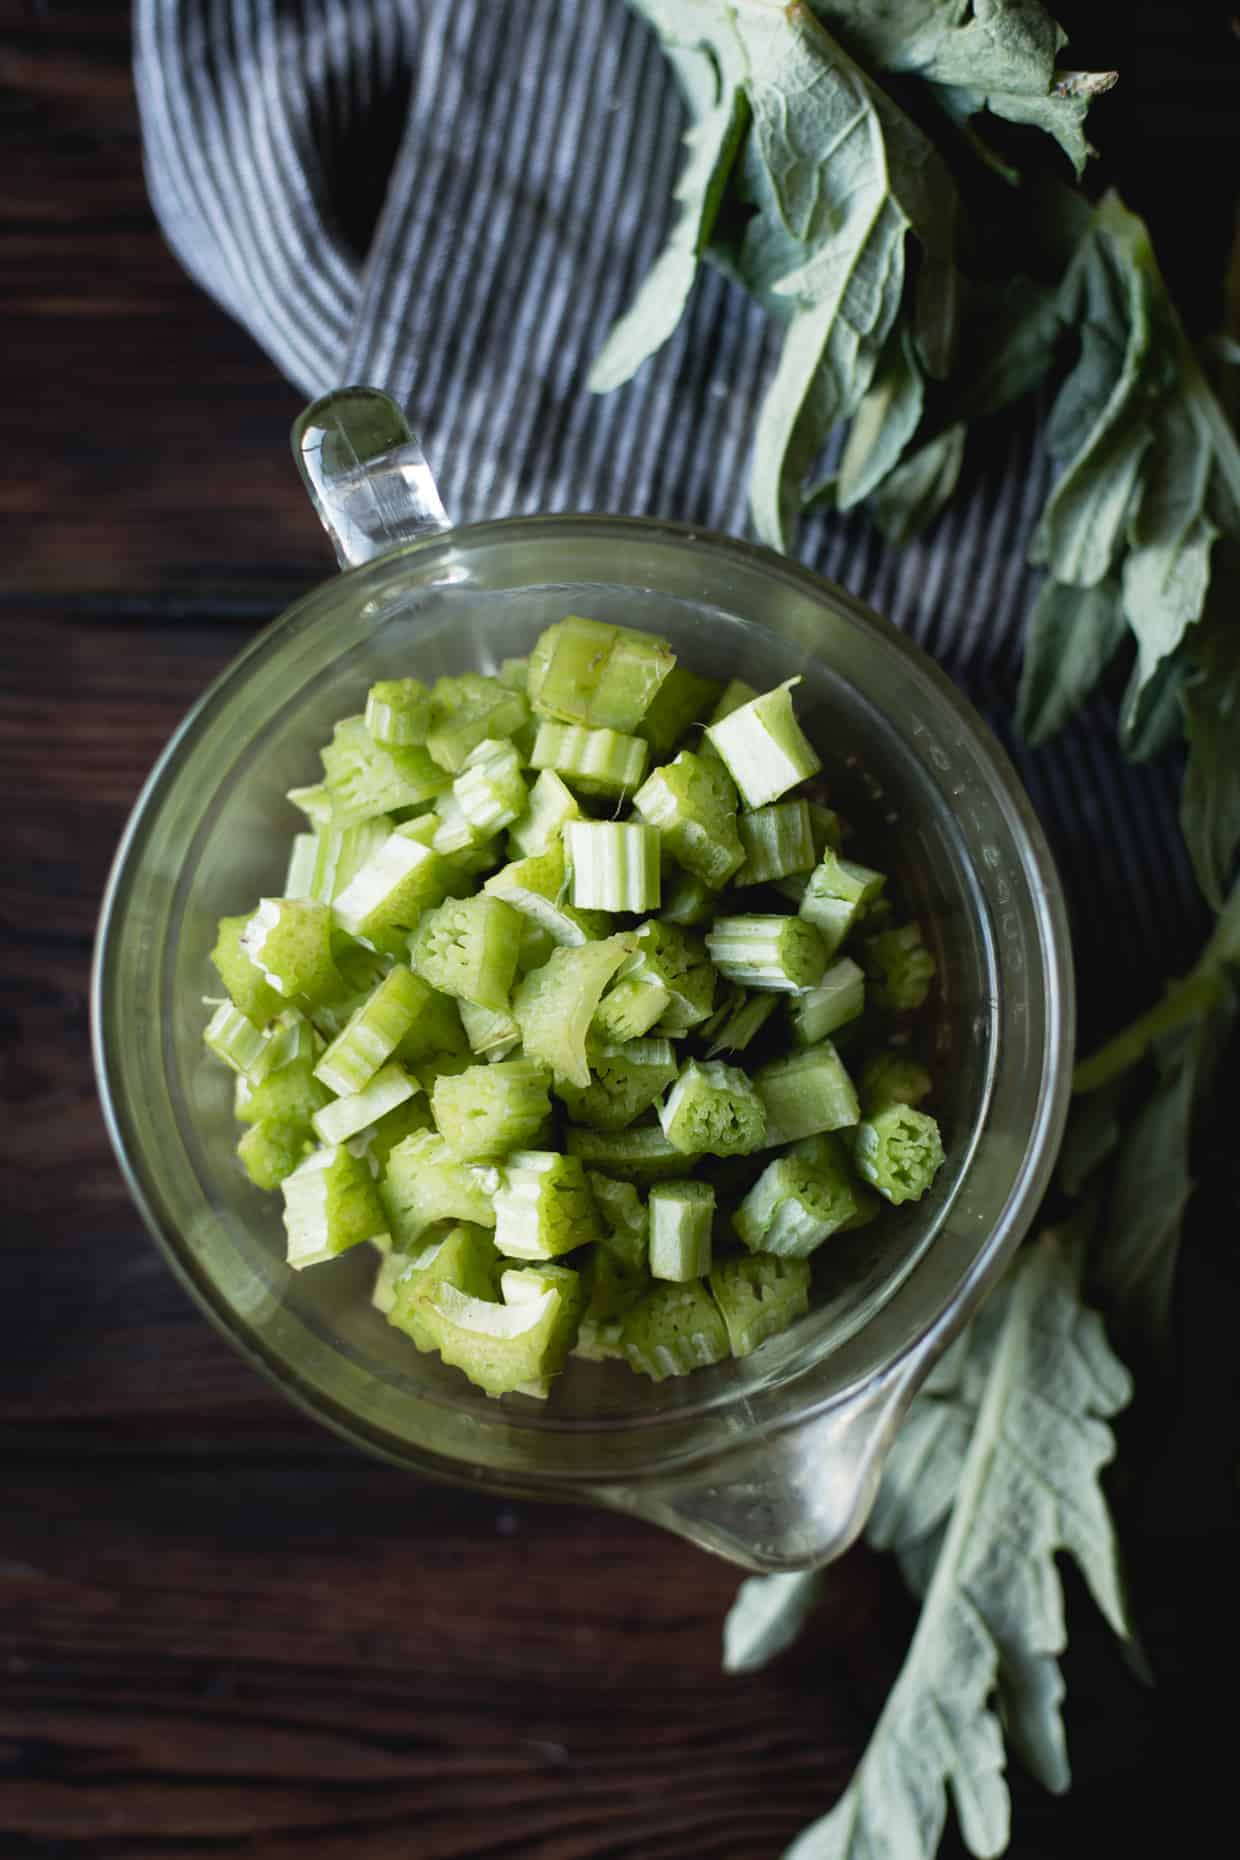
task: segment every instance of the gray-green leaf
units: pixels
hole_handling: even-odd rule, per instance
[[[904,457],[874,489],[868,505],[876,523],[890,542],[901,544],[927,526],[945,506],[956,487],[964,459],[966,426],[958,421]]]
[[[1089,588],[1077,588],[1048,577],[1039,593],[1025,637],[1022,672],[1017,711],[1017,725],[1026,741],[1036,747],[1062,728],[1086,700],[1125,637],[1126,625],[1117,582],[1112,577]]]
[[[759,1670],[797,1639],[819,1593],[823,1580],[821,1571],[784,1573],[751,1578],[742,1583],[724,1624],[724,1670],[733,1673]]]
[[[897,330],[888,343],[877,376],[862,401],[851,424],[835,482],[835,504],[841,510],[849,509],[866,498],[895,466],[920,420],[924,399],[924,381],[909,332]]]
[[[1129,1399],[1129,1377],[1107,1345],[1100,1321],[1079,1302],[1077,1259],[1050,1233],[1020,1257],[1009,1279],[976,1320],[969,1335],[967,1368],[980,1392],[966,1450],[957,1463],[949,1442],[964,1436],[939,1429],[934,1442],[955,1471],[947,1522],[909,1652],[850,1787],[828,1815],[801,1834],[786,1860],[931,1860],[943,1829],[950,1786],[965,1842],[978,1857],[998,1854],[1008,1842],[1009,1818],[1002,1731],[991,1702],[997,1688],[1013,1735],[1040,1775],[1057,1788],[1067,1780],[1057,1659],[1065,1644],[1062,1591],[1054,1558],[1061,1549],[1072,1554],[1115,1633],[1127,1633],[1112,1527],[1099,1478],[1114,1449],[1109,1420]],[[904,1465],[894,1457],[886,1531],[915,1543],[926,1514],[917,1455]],[[924,1398],[969,1407],[966,1374],[947,1393]],[[904,1527],[900,1507],[909,1507],[916,1522]]]

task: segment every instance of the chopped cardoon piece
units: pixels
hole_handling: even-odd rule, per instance
[[[711,725],[719,723],[738,709],[754,700],[759,695],[754,687],[741,679],[733,678],[725,686],[708,720]]]
[[[763,1147],[766,1140],[766,1116],[763,1103],[746,1073],[717,1061],[688,1061],[659,1109],[660,1124],[668,1141],[685,1155],[744,1155]]]
[[[541,715],[564,722],[631,732],[644,717],[675,664],[675,656],[668,644],[654,635],[571,615],[543,631],[530,654],[527,678],[528,695]]]
[[[809,1136],[855,1125],[860,1119],[860,1108],[851,1079],[829,1038],[803,1052],[777,1060],[758,1069],[753,1082],[766,1110],[766,1145],[781,1145]]]
[[[501,1182],[495,1198],[495,1244],[502,1255],[529,1260],[550,1260],[599,1238],[599,1223],[584,1165],[578,1158],[552,1151],[518,1150],[510,1153],[501,1169]]]
[[[721,694],[719,681],[699,676],[676,664],[665,679],[636,730],[650,745],[652,757],[657,761],[669,757],[685,733],[693,724],[704,724]]]
[[[296,1123],[310,1136],[311,1118],[329,1099],[329,1091],[313,1076],[317,1054],[313,1032],[303,1020],[292,1026],[276,1028],[270,1053],[270,1069],[258,1084],[248,1081],[244,1099],[239,1098],[235,1108],[238,1119],[246,1123]]]
[[[566,1152],[580,1157],[588,1169],[641,1181],[653,1181],[683,1176],[686,1168],[686,1154],[669,1141],[657,1123],[614,1132],[601,1132],[585,1127],[569,1125],[564,1134]]]
[[[281,996],[268,982],[243,945],[242,938],[249,920],[245,915],[219,919],[217,938],[210,959],[234,1005],[248,1020],[261,1027],[280,1013],[287,1004]]]
[[[284,1220],[287,1236],[287,1263],[297,1270],[319,1263],[388,1231],[382,1205],[366,1164],[343,1147],[317,1149],[283,1180]]]
[[[416,1282],[410,1296],[429,1341],[445,1363],[460,1369],[468,1379],[491,1397],[517,1392],[545,1395],[550,1381],[562,1367],[575,1340],[582,1300],[570,1300],[556,1284],[535,1297],[506,1304],[473,1297],[449,1284]]]
[[[343,982],[332,956],[331,937],[333,921],[331,908],[317,900],[264,898],[242,931],[241,946],[282,1001],[298,1000],[313,1006],[340,991]]]
[[[413,1021],[394,1052],[394,1057],[415,1069],[440,1055],[451,1054],[465,1054],[468,1050],[468,1042],[461,1022],[457,1000],[434,990],[420,975],[416,979],[424,992]]]
[[[862,963],[871,982],[871,1000],[883,1011],[896,1013],[911,1012],[924,1004],[937,969],[934,958],[924,944],[920,924],[912,922],[896,929],[884,931],[865,940]]]
[[[665,1013],[671,999],[669,991],[662,983],[629,977],[616,980],[604,995],[594,1016],[591,1032],[600,1042],[622,1043],[641,1039]]]
[[[873,907],[885,884],[884,874],[841,858],[829,847],[810,876],[799,905],[799,915],[819,928],[830,955],[834,953],[860,920]]]
[[[488,1228],[495,1225],[493,1199],[500,1179],[496,1168],[463,1163],[454,1156],[441,1134],[429,1130],[416,1133],[397,1144],[390,1153],[380,1189],[381,1197],[395,1245],[406,1250],[414,1246],[432,1225],[444,1221],[463,1221]]]
[[[333,814],[332,794],[324,783],[311,786],[304,786],[291,789],[286,794],[287,800],[301,812],[316,830],[322,830],[330,824]]]
[[[716,918],[705,939],[710,959],[720,973],[748,989],[793,993],[814,986],[822,979],[828,957],[824,944],[815,927],[796,916],[751,914]]]
[[[434,687],[435,716],[425,745],[434,763],[453,774],[459,773],[471,751],[488,738],[498,741],[509,739],[529,720],[529,708],[524,695],[480,674],[466,674],[456,678],[438,678]]]
[[[794,713],[790,689],[800,680],[793,679],[747,702],[708,727],[707,736],[731,774],[747,808],[761,808],[821,768],[821,761],[804,735]]]
[[[455,793],[450,790],[438,797],[434,812],[435,825],[431,845],[441,858],[446,859],[468,853],[486,836],[476,835],[472,825]]]
[[[479,1007],[474,1003],[463,1001],[460,1005],[460,1017],[471,1051],[482,1057],[499,1060],[504,1058],[520,1043],[520,1028],[511,1014]]]
[[[837,1139],[821,1134],[769,1163],[735,1211],[732,1225],[750,1251],[805,1259],[833,1233],[850,1224],[859,1210],[858,1192]]]
[[[865,1064],[860,1078],[859,1093],[864,1114],[870,1118],[895,1106],[917,1107],[932,1091],[932,1077],[925,1067],[907,1055],[892,1050],[877,1054]]]
[[[425,1090],[420,1088],[416,1095],[409,1097],[381,1117],[349,1142],[349,1147],[354,1153],[364,1158],[373,1177],[379,1179],[384,1176],[392,1150],[408,1136],[430,1129],[432,1121],[430,1109]]]
[[[717,903],[717,895],[702,879],[674,865],[663,877],[663,894],[660,915],[664,922],[679,925],[695,925],[707,921],[713,913]]]
[[[452,1153],[461,1160],[501,1157],[534,1141],[550,1111],[548,1073],[530,1057],[472,1066],[455,1075],[443,1074],[436,1080],[430,1097],[435,1123]]]
[[[499,898],[483,892],[466,898],[450,900],[425,914],[410,940],[412,967],[436,990],[499,1012],[508,1010],[510,989],[515,974],[521,931],[520,914]]]
[[[653,1279],[680,1283],[700,1278],[709,1272],[712,1261],[712,1236],[715,1211],[715,1191],[709,1184],[683,1180],[674,1180],[653,1185],[649,1198],[649,1267]]]
[[[468,1069],[474,1061],[471,1053],[467,1050],[460,1052],[437,1052],[411,1065],[410,1069],[421,1084],[429,1100],[439,1079],[443,1077],[456,1077]]]
[[[543,853],[561,836],[565,823],[580,816],[579,804],[559,775],[549,768],[540,771],[529,791],[525,810],[512,825],[509,836],[510,848],[516,856],[529,857]]]
[[[342,1097],[360,1091],[377,1070],[394,1054],[429,1002],[432,993],[427,984],[403,965],[397,964],[353,1013],[347,1023],[323,1053],[315,1068],[316,1076]]]
[[[554,950],[547,963],[522,979],[514,990],[511,1010],[521,1028],[526,1055],[547,1065],[558,1077],[584,1088],[590,1084],[590,1069],[585,1040],[607,983],[634,950],[634,936],[621,934],[603,940]]]
[[[529,664],[529,657],[510,657],[502,660],[495,674],[497,681],[507,688],[525,693],[527,689]]]
[[[334,1100],[314,1114],[312,1123],[320,1142],[328,1146],[342,1144],[421,1091],[421,1085],[393,1060],[381,1067],[360,1091]]]
[[[714,1001],[716,972],[708,957],[704,940],[690,930],[658,920],[648,920],[633,933],[636,939],[634,955],[622,978],[658,982],[668,990],[671,1000],[654,1030],[674,1036],[685,1033],[709,1017]]]
[[[314,833],[300,833],[293,836],[282,895],[289,898],[302,898],[314,895],[313,885],[318,839]]]
[[[865,1002],[865,980],[863,971],[852,959],[842,958],[830,966],[817,986],[794,998],[790,1005],[794,1034],[800,1046],[812,1046],[862,1014]]]
[[[564,845],[572,875],[572,904],[578,909],[639,913],[657,909],[660,899],[660,861],[659,836],[653,827],[638,823],[569,820],[564,827]]]
[[[508,864],[486,881],[484,891],[502,900],[551,935],[556,943],[573,946],[607,936],[609,920],[602,912],[577,910],[568,900],[570,880],[562,841],[556,837],[544,852]]]
[[[361,715],[344,719],[336,726],[331,743],[321,752],[327,787],[331,795],[334,825],[346,826],[371,817],[421,805],[447,788],[449,779],[422,747],[388,748],[374,741]]]
[[[591,1361],[623,1359],[620,1338],[623,1317],[650,1288],[651,1280],[645,1264],[645,1238],[639,1261],[628,1262],[602,1244],[589,1250],[581,1274],[586,1302],[573,1354]]]
[[[408,934],[426,911],[442,903],[452,886],[452,874],[436,851],[397,830],[388,835],[334,900],[333,910],[337,923],[348,934],[374,947],[392,952],[402,949]]]
[[[254,1083],[261,1079],[270,1064],[270,1049],[274,1039],[273,1031],[257,1027],[229,1002],[223,1002],[215,1009],[203,1034],[204,1042],[210,1051],[238,1074],[250,1074]]]
[[[496,1296],[502,1264],[490,1234],[476,1224],[456,1224],[409,1252],[394,1254],[402,1260],[402,1268],[391,1280],[391,1302],[387,1314],[390,1323],[410,1337],[419,1351],[427,1353],[437,1349],[437,1343],[424,1318],[424,1297],[444,1284],[471,1297],[490,1300]]]
[[[649,1219],[647,1206],[631,1182],[618,1180],[588,1169],[587,1176],[596,1209],[604,1229],[599,1245],[601,1250],[609,1252],[630,1270],[644,1268],[647,1257]]]
[[[726,1326],[732,1355],[740,1359],[750,1354],[767,1338],[787,1328],[809,1309],[810,1267],[806,1261],[758,1254],[719,1262],[710,1273],[709,1284]]]
[[[561,1077],[556,1083],[556,1092],[565,1104],[574,1122],[607,1131],[623,1130],[648,1109],[677,1076],[678,1062],[670,1039],[650,1038],[591,1046],[588,1056],[593,1078],[584,1089]]]
[[[373,741],[386,748],[405,748],[425,745],[432,718],[433,701],[431,691],[417,679],[408,678],[378,681],[369,689],[364,714],[364,721]]]
[[[389,1316],[395,1306],[396,1282],[407,1269],[410,1263],[408,1256],[394,1251],[381,1252],[371,1293],[371,1305],[385,1316]]]
[[[237,1146],[237,1155],[248,1178],[258,1189],[273,1191],[299,1165],[313,1145],[308,1138],[304,1124],[268,1121],[251,1125],[245,1132]]]
[[[719,1052],[743,1052],[765,1025],[778,1004],[778,997],[775,992],[765,991],[746,997],[733,1006],[711,1037],[708,1047],[708,1056],[712,1057]]]
[[[838,851],[843,842],[844,827],[839,815],[833,809],[809,799],[808,804],[815,862],[820,862],[828,849]]]
[[[498,742],[488,738],[471,751],[453,783],[453,795],[470,825],[476,840],[480,840],[515,822],[524,811],[527,803],[527,791],[517,751],[510,742]]]
[[[595,728],[545,721],[539,727],[529,763],[536,769],[552,768],[583,794],[620,797],[638,787],[645,772],[649,748],[643,739],[606,728]]]
[[[309,895],[325,903],[332,903],[345,888],[355,874],[383,844],[393,830],[393,822],[388,815],[378,815],[346,826],[330,823],[316,834],[315,859]]]
[[[728,1335],[722,1316],[706,1285],[699,1280],[683,1284],[659,1284],[624,1316],[621,1327],[621,1348],[631,1368],[657,1381],[725,1360],[730,1354]]]
[[[633,804],[642,819],[658,830],[662,846],[677,864],[715,890],[724,886],[743,863],[744,850],[738,835],[735,788],[720,764],[686,749],[671,762],[655,769],[634,795]]]
[[[854,1158],[858,1173],[894,1206],[919,1198],[928,1190],[945,1157],[937,1122],[932,1116],[904,1105],[894,1105],[861,1123],[855,1135]]]
[[[548,930],[523,913],[523,924],[518,959],[518,974],[524,976],[534,969],[543,966],[556,946],[556,940]]]
[[[792,874],[812,871],[815,861],[809,806],[803,798],[775,803],[737,816],[737,828],[745,854],[744,863],[735,874],[734,883],[742,887],[768,883]]]

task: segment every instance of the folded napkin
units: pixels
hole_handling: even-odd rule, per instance
[[[615,0],[136,0],[136,68],[150,197],[169,242],[189,273],[248,330],[274,363],[307,397],[355,380],[386,388],[408,408],[454,519],[571,508],[654,514],[745,534],[748,445],[778,340],[762,313],[720,275],[706,275],[677,334],[626,389],[597,398],[584,387],[591,359],[663,240],[679,160],[682,111],[671,73],[647,28]],[[1058,741],[1030,757],[1009,741],[1023,627],[1036,585],[1024,552],[1049,479],[1032,421],[976,438],[973,472],[947,514],[925,537],[895,551],[861,518],[816,517],[804,526],[797,553],[906,629],[964,686],[1013,751],[1059,859],[1070,899],[1087,1032],[1143,1005],[1157,978],[1188,961],[1206,926],[1176,822],[1175,771],[1131,768],[1115,751],[1111,708],[1100,701]],[[373,228],[359,223],[372,196],[379,204]]]

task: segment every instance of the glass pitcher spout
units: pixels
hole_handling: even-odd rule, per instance
[[[356,567],[403,544],[452,527],[428,463],[403,411],[388,395],[373,387],[353,386],[333,391],[308,406],[294,424],[291,437],[294,457],[315,510],[333,543],[341,568]]]
[[[760,1573],[800,1571],[823,1566],[844,1553],[859,1535],[874,1503],[886,1453],[926,1367],[920,1352],[915,1362],[906,1359],[897,1374],[765,1438],[739,1440],[735,1451],[716,1450],[707,1467],[681,1475],[594,1490],[594,1497],[609,1508],[642,1517],[747,1570]]]

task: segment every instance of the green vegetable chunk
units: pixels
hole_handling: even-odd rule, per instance
[[[675,1037],[692,1029],[709,1016],[714,1002],[716,972],[708,956],[704,940],[690,930],[658,920],[648,920],[636,930],[634,952],[622,978],[656,982],[666,988],[671,999],[655,1030]]]
[[[501,1183],[495,1198],[496,1225],[495,1240],[498,1250],[507,1256],[531,1260],[548,1260],[598,1239],[599,1223],[584,1165],[578,1158],[551,1151],[520,1150],[509,1155],[501,1171]]]
[[[382,1117],[421,1091],[420,1083],[394,1061],[389,1061],[356,1093],[338,1098],[315,1113],[311,1122],[322,1145],[332,1145],[344,1143],[378,1121]]]
[[[442,1221],[467,1222],[484,1227],[495,1227],[494,1196],[499,1184],[498,1169],[459,1161],[439,1132],[420,1131],[398,1143],[390,1153],[380,1187],[382,1203],[393,1240],[402,1250],[412,1249],[432,1226]]]
[[[658,1125],[638,1126],[615,1132],[602,1132],[571,1124],[564,1133],[567,1153],[579,1156],[589,1169],[642,1181],[652,1181],[684,1175],[687,1155],[668,1139]]]
[[[499,1013],[508,1009],[511,984],[515,975],[521,931],[520,915],[500,899],[483,892],[467,898],[450,900],[424,915],[410,942],[412,966],[432,988]]]
[[[821,769],[820,759],[807,741],[794,714],[791,690],[798,680],[791,680],[744,704],[708,727],[707,737],[727,767],[747,807],[754,810],[778,799],[790,788]]]
[[[852,1081],[829,1038],[805,1051],[764,1065],[755,1075],[754,1084],[766,1111],[766,1143],[774,1147],[822,1132],[829,1132],[859,1123],[860,1107]]]
[[[718,972],[748,989],[793,993],[816,986],[822,979],[828,955],[822,939],[813,925],[794,915],[753,915],[717,917],[705,940],[708,952]]]
[[[665,641],[647,633],[572,616],[544,630],[530,655],[527,683],[529,698],[543,716],[569,723],[630,733],[640,724],[675,665],[675,655]]]
[[[527,789],[521,773],[521,760],[513,744],[487,738],[470,752],[454,781],[452,792],[476,839],[480,840],[515,822],[526,809]]]
[[[490,1059],[501,1060],[520,1044],[520,1028],[511,1014],[504,1012],[497,1013],[468,1002],[461,1002],[459,1012],[471,1052]]]
[[[369,689],[364,714],[365,725],[374,742],[384,748],[397,749],[424,745],[430,728],[433,709],[431,691],[415,678],[378,681]]]
[[[457,1074],[437,1077],[431,1093],[432,1112],[438,1129],[453,1155],[462,1160],[501,1157],[532,1142],[550,1113],[548,1073],[529,1057],[469,1067]]]
[[[331,940],[332,914],[329,907],[314,899],[263,899],[243,930],[240,944],[272,989],[285,1001],[299,1000],[313,1006],[341,990],[341,977],[333,960]]]
[[[666,987],[660,982],[622,977],[614,981],[600,1002],[592,1023],[592,1034],[602,1043],[620,1043],[642,1039],[668,1009],[671,997]]]
[[[287,1005],[281,994],[271,986],[244,946],[242,938],[250,919],[244,915],[219,919],[217,938],[210,959],[236,1008],[249,1021],[260,1027],[276,1017]]]
[[[567,900],[571,882],[563,841],[556,837],[544,852],[510,863],[486,881],[485,892],[501,899],[560,944],[573,946],[605,937],[610,927],[608,918],[602,911],[578,909]]]
[[[712,916],[717,904],[717,894],[701,879],[693,874],[674,866],[663,877],[663,895],[660,915],[663,921],[670,924],[692,926],[705,922]]]
[[[459,1369],[491,1398],[515,1392],[543,1394],[545,1384],[562,1368],[574,1341],[581,1311],[554,1284],[534,1298],[504,1304],[473,1297],[446,1283],[416,1286],[411,1295],[427,1337],[444,1362]]]
[[[525,811],[513,822],[509,836],[511,852],[515,855],[530,857],[543,853],[561,836],[566,822],[581,817],[579,804],[559,775],[553,769],[542,769],[529,790]]]
[[[737,829],[745,854],[744,862],[735,875],[737,886],[751,886],[770,882],[792,874],[810,871],[816,863],[809,805],[804,799],[774,803],[738,816]]]
[[[267,1121],[249,1126],[237,1146],[237,1155],[248,1178],[258,1189],[273,1191],[304,1160],[308,1150],[313,1147],[303,1124]]]
[[[746,1073],[717,1061],[688,1061],[658,1111],[661,1125],[667,1140],[684,1154],[744,1155],[762,1147],[767,1139],[765,1106]]]
[[[315,1067],[316,1076],[340,1096],[359,1091],[395,1052],[425,1008],[431,994],[429,986],[406,967],[398,963],[347,1020],[346,1025],[326,1049]]]
[[[640,738],[604,728],[589,729],[579,725],[544,722],[539,727],[530,759],[531,766],[540,770],[550,768],[563,776],[584,794],[620,798],[640,785],[647,765],[648,745]]]
[[[584,1089],[591,1082],[586,1037],[606,986],[619,967],[633,953],[634,937],[622,934],[597,942],[555,949],[545,965],[524,977],[514,992],[512,1011],[521,1028],[525,1052],[550,1068],[558,1077]]]
[[[733,1224],[738,1235],[751,1251],[792,1258],[806,1258],[833,1233],[851,1224],[860,1210],[860,1199],[838,1140],[821,1134],[769,1163],[734,1213]]]
[[[731,1007],[711,1034],[707,1055],[711,1057],[720,1052],[736,1052],[745,1050],[766,1024],[778,1005],[778,996],[773,990],[744,996]]]
[[[392,1253],[401,1264],[390,1276],[386,1289],[388,1321],[407,1335],[421,1353],[430,1353],[437,1348],[436,1336],[425,1315],[425,1301],[435,1288],[446,1285],[472,1298],[494,1299],[503,1265],[490,1234],[476,1224],[456,1224],[412,1253]]]
[[[904,1105],[893,1105],[861,1123],[856,1131],[854,1155],[858,1173],[893,1205],[919,1199],[931,1185],[945,1158],[938,1125],[934,1117]]]
[[[870,868],[840,859],[834,850],[828,847],[810,877],[799,906],[799,915],[819,929],[830,955],[834,953],[879,897],[885,883],[884,875]]]
[[[396,828],[369,857],[335,899],[334,912],[337,923],[348,934],[378,949],[394,953],[402,949],[408,934],[425,911],[441,904],[453,887],[452,871],[434,850]]]
[[[620,1344],[626,1360],[633,1369],[659,1382],[725,1360],[731,1352],[724,1319],[704,1282],[699,1280],[683,1284],[659,1284],[626,1313],[621,1324]]]
[[[761,1254],[721,1262],[711,1270],[709,1284],[725,1324],[732,1355],[738,1359],[749,1355],[767,1338],[785,1329],[809,1310],[810,1267],[806,1261]]]
[[[592,1079],[584,1089],[563,1078],[556,1081],[556,1092],[566,1106],[574,1122],[605,1131],[623,1130],[645,1112],[675,1079],[680,1067],[670,1040],[650,1037],[617,1044],[598,1043],[588,1049]]]
[[[458,677],[438,679],[433,689],[434,719],[425,744],[433,764],[455,776],[463,767],[471,752],[489,738],[499,742],[513,737],[529,721],[529,707],[524,695],[480,674],[465,674]]]
[[[636,730],[650,745],[652,758],[659,759],[669,756],[691,725],[705,721],[722,691],[718,681],[700,677],[677,664],[666,677],[642,720],[636,726]]]
[[[829,967],[818,985],[793,999],[790,1005],[794,1034],[800,1046],[813,1046],[859,1016],[865,1006],[865,977],[860,967],[849,958],[842,958]]]
[[[388,1235],[383,1208],[366,1163],[341,1146],[318,1149],[282,1180],[288,1263],[296,1270],[324,1261],[367,1240]]]
[[[448,786],[448,778],[422,747],[388,748],[374,741],[361,715],[342,720],[335,729],[331,743],[321,752],[334,825],[345,827],[377,815],[389,815],[433,799]]]
[[[255,1082],[269,1069],[274,1030],[260,1029],[239,1012],[229,1001],[216,1008],[203,1034],[204,1043],[215,1056],[237,1073],[249,1075]]]
[[[680,1283],[701,1278],[711,1269],[712,1235],[715,1212],[715,1191],[709,1184],[681,1180],[656,1184],[649,1193],[649,1267],[653,1279]]]
[[[928,995],[936,970],[934,958],[924,945],[920,926],[916,922],[865,939],[863,965],[871,983],[871,998],[881,1010],[896,1013],[911,1012],[922,1006]]]
[[[596,1210],[604,1230],[599,1244],[602,1249],[610,1252],[632,1271],[644,1270],[647,1258],[649,1221],[648,1208],[631,1182],[618,1180],[589,1169],[587,1175]]]
[[[572,874],[572,901],[575,908],[638,913],[656,909],[660,900],[660,865],[658,836],[653,828],[635,823],[570,820],[564,826],[564,843]]]
[[[744,849],[738,834],[735,790],[725,771],[710,759],[686,750],[670,763],[655,769],[634,795],[633,804],[642,819],[658,830],[664,850],[685,870],[716,891],[728,882],[744,861]]]

